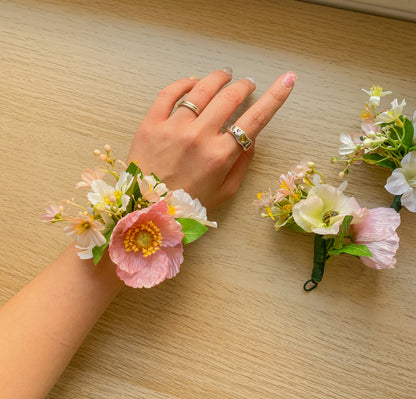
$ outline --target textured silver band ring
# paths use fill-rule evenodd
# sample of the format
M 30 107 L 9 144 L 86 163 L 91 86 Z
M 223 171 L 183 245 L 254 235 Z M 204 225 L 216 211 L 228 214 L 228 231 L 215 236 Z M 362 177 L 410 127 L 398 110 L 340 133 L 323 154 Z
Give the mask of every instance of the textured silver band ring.
M 233 125 L 226 131 L 233 135 L 237 142 L 237 143 L 243 147 L 244 151 L 246 151 L 250 148 L 253 143 L 252 141 L 246 134 L 242 129 L 235 125 Z
M 184 100 L 178 104 L 178 107 L 180 107 L 182 106 L 187 108 L 191 110 L 198 116 L 199 116 L 201 111 L 199 109 L 196 105 L 188 101 Z

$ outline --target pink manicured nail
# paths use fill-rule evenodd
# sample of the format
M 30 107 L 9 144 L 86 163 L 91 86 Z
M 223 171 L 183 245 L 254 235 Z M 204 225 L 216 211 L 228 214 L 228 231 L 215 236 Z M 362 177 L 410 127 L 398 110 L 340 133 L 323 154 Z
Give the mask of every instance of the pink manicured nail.
M 233 72 L 233 69 L 230 67 L 227 66 L 222 69 L 222 70 L 228 74 L 228 75 L 232 76 Z
M 288 89 L 293 87 L 297 77 L 296 73 L 295 73 L 291 71 L 285 74 L 282 81 L 283 85 Z

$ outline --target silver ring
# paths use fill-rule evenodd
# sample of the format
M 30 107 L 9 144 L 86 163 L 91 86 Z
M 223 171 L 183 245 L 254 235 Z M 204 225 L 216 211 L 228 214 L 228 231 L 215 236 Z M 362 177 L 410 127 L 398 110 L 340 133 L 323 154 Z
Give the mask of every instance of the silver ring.
M 198 116 L 199 116 L 201 111 L 200 110 L 196 105 L 188 101 L 186 101 L 184 100 L 178 104 L 178 108 L 179 107 L 183 106 L 191 110 Z
M 235 125 L 232 125 L 231 127 L 227 129 L 227 132 L 231 133 L 234 137 L 236 139 L 237 143 L 243 147 L 244 151 L 246 151 L 250 148 L 253 143 L 253 142 L 241 128 Z

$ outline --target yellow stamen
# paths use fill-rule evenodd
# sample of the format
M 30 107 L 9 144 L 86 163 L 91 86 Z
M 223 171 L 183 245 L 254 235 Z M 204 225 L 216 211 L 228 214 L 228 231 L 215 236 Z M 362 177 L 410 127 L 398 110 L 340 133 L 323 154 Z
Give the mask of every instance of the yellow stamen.
M 269 206 L 266 206 L 265 208 L 267 213 L 273 221 L 274 219 L 275 221 L 275 217 L 273 215 Z
M 176 214 L 176 210 L 174 206 L 173 205 L 169 205 L 168 211 L 167 213 L 171 215 L 175 215 Z
M 80 235 L 84 233 L 84 232 L 90 228 L 90 223 L 88 222 L 83 222 L 79 224 L 75 227 L 75 229 L 76 235 Z
M 144 257 L 150 256 L 160 249 L 162 242 L 162 237 L 159 228 L 151 221 L 132 227 L 126 234 L 124 239 L 124 243 L 126 251 L 134 251 L 136 252 L 141 251 Z
M 369 119 L 371 116 L 370 110 L 367 104 L 366 104 L 365 108 L 363 108 L 361 113 L 360 115 L 362 120 Z
M 291 191 L 286 181 L 282 181 L 284 182 L 280 184 L 280 187 L 285 190 L 290 192 Z
M 291 212 L 292 210 L 292 206 L 291 204 L 287 204 L 283 206 L 283 209 L 288 212 Z

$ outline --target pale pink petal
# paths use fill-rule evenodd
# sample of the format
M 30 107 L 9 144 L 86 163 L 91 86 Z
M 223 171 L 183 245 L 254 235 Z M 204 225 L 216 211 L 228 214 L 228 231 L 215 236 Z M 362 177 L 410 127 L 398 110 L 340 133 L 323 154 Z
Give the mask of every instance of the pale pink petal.
M 168 255 L 169 263 L 169 271 L 167 277 L 168 278 L 172 278 L 176 276 L 180 269 L 180 265 L 182 264 L 184 259 L 183 254 L 183 244 L 181 243 L 174 247 L 166 247 L 163 249 L 166 253 Z
M 152 255 L 146 258 L 146 263 L 145 267 L 141 267 L 136 273 L 129 273 L 123 270 L 119 267 L 117 267 L 117 274 L 121 280 L 125 282 L 125 284 L 134 288 L 150 288 L 160 283 L 167 278 L 169 271 L 169 267 L 168 256 L 162 249 Z
M 379 241 L 391 236 L 400 224 L 400 214 L 391 208 L 385 208 L 381 207 L 381 208 L 370 209 L 362 223 L 355 224 L 353 227 L 355 241 L 366 242 Z
M 61 212 L 59 206 L 54 204 L 50 204 L 45 207 L 46 213 L 40 215 L 40 220 L 45 222 L 49 222 L 56 218 L 54 217 Z
M 399 239 L 396 233 L 393 236 L 386 240 L 381 241 L 377 241 L 369 243 L 365 243 L 373 256 L 371 257 L 359 257 L 363 264 L 369 267 L 377 269 L 389 269 L 393 268 L 397 261 L 394 257 L 398 248 L 399 244 L 398 245 Z M 359 244 L 361 242 L 356 242 Z

